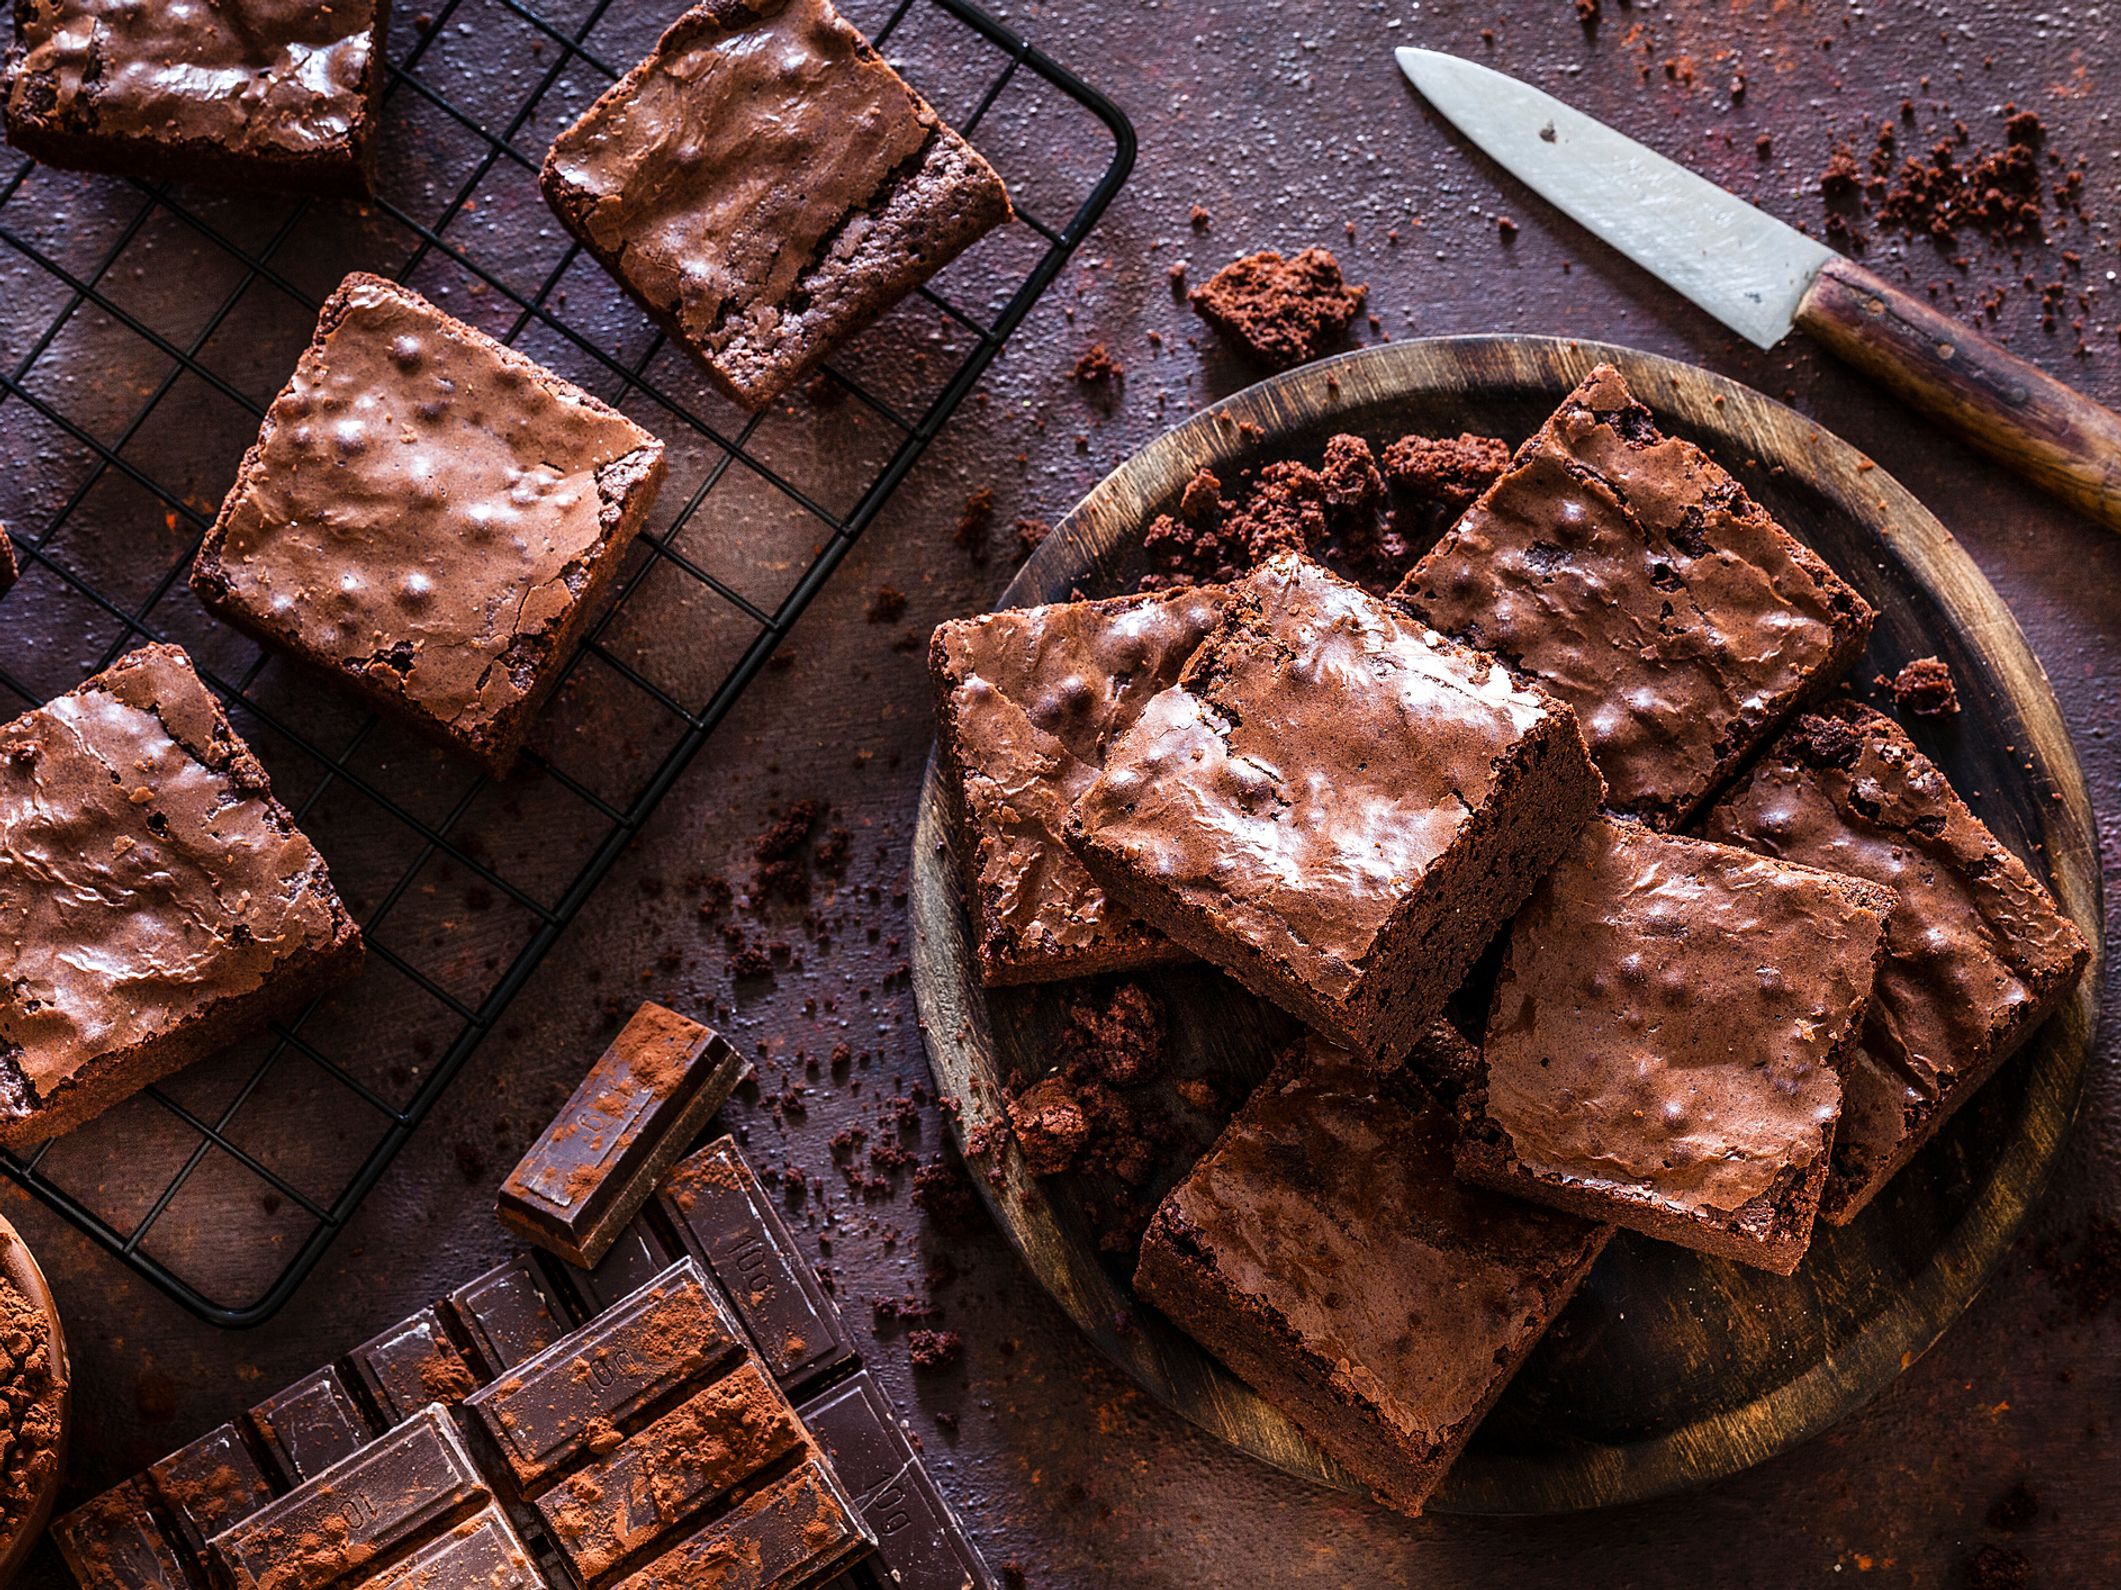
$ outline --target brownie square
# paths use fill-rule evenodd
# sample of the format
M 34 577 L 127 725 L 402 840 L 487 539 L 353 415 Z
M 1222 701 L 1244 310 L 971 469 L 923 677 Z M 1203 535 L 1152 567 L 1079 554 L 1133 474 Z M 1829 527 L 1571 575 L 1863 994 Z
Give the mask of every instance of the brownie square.
M 1807 1250 L 1842 1104 L 1841 1070 L 1860 1036 L 1894 895 L 1878 884 L 1601 816 L 1585 828 L 1572 852 L 1544 879 L 1512 926 L 1488 1019 L 1479 1081 L 1459 1102 L 1465 1126 L 1458 1167 L 1467 1179 L 1713 1254 L 1787 1275 Z
M 966 893 L 983 984 L 993 986 L 1132 969 L 1191 958 L 1165 936 L 1108 904 L 1103 891 L 1061 839 L 1071 805 L 1098 774 L 1108 745 L 1133 724 L 1151 697 L 1176 682 L 1180 670 L 1222 613 L 1223 590 L 1187 587 L 1163 593 L 1054 604 L 949 621 L 937 627 L 930 645 L 930 669 L 936 692 L 940 767 L 959 811 Z
M 48 165 L 153 179 L 344 195 L 368 194 L 378 102 L 385 75 L 383 51 L 389 0 L 338 0 L 327 6 L 283 0 L 219 0 L 207 5 L 178 5 L 152 0 L 14 0 L 15 41 L 6 58 L 5 117 L 9 142 Z
M 1412 570 L 1398 591 L 1427 622 L 1526 671 L 1575 708 L 1608 790 L 1608 806 L 1664 829 L 1680 826 L 1801 701 L 1841 675 L 1863 649 L 1875 614 L 1856 592 L 1784 529 L 1698 446 L 1663 435 L 1613 367 L 1601 365 L 1575 390 L 1461 520 Z
M 129 1095 L 270 1020 L 290 1015 L 323 989 L 355 973 L 362 957 L 361 935 L 334 892 L 324 862 L 271 792 L 267 776 L 178 647 L 151 644 L 0 730 L 0 1144 L 14 1148 L 71 1130 Z
M 1404 1075 L 1383 1078 L 1348 1052 L 1315 1040 L 1284 1059 L 1155 1215 L 1143 1243 L 1135 1288 L 1290 1416 L 1389 1505 L 1417 1515 L 1478 1424 L 1595 1261 L 1611 1230 L 1454 1180 L 1450 1114 Z M 1465 1041 L 1440 1021 L 1425 1034 L 1416 1058 L 1453 1070 Z
M 651 507 L 663 477 L 663 445 L 630 419 L 399 285 L 355 272 L 324 303 L 314 339 L 266 417 L 191 571 L 191 585 L 209 608 L 241 629 L 348 684 L 375 704 L 503 776 Z
M 1846 1224 L 2073 990 L 2090 956 L 2085 940 L 2019 858 L 2002 845 L 1891 718 L 1851 702 L 1823 714 L 1801 716 L 1702 821 L 1706 836 L 1776 857 L 1870 879 L 1897 896 L 1860 1047 L 1844 1077 L 1845 1103 L 1820 1212 L 1831 1223 Z
M 1110 896 L 1176 941 L 1382 1067 L 1402 1059 L 1478 954 L 1595 809 L 1602 790 L 1570 708 L 1493 661 L 1426 628 L 1398 603 L 1371 595 L 1297 554 L 1279 554 L 1231 585 L 1228 610 L 1172 688 L 1158 694 L 1108 750 L 1104 771 L 1077 800 L 1065 836 Z
M 1006 192 L 994 170 L 919 97 L 827 0 L 708 0 L 674 22 L 652 52 L 556 139 L 543 165 L 541 186 L 562 223 L 739 404 L 757 410 L 787 391 L 835 347 L 1012 214 Z

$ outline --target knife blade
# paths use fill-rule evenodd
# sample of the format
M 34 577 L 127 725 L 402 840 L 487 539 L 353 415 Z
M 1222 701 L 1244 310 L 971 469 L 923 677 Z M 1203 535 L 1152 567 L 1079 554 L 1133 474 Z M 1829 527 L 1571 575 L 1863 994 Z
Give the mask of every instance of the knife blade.
M 1402 71 L 1438 113 L 1527 187 L 1747 340 L 1765 349 L 1799 328 L 2042 487 L 2113 527 L 2121 529 L 2121 417 L 1840 254 L 1657 152 L 1528 84 L 1487 67 L 1439 52 L 1403 46 L 1395 52 Z

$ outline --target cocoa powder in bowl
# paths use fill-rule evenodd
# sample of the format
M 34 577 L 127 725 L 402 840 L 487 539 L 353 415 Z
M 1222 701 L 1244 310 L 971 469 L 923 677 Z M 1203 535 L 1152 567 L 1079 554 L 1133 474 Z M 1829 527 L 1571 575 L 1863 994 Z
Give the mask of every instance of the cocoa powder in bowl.
M 64 1424 L 64 1363 L 53 1363 L 53 1337 L 43 1310 L 5 1273 L 0 1271 L 0 1409 L 4 1409 L 4 1424 L 0 1424 L 0 1550 L 15 1544 L 49 1499 L 62 1456 Z

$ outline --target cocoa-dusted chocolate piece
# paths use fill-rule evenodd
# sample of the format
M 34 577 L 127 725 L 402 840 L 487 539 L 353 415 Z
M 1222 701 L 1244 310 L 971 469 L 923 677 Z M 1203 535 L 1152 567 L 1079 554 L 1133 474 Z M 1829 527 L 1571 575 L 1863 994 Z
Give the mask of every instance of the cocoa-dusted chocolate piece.
M 601 1262 L 589 1269 L 565 1265 L 563 1273 L 588 1314 L 602 1313 L 658 1276 L 680 1256 L 657 1226 L 645 1217 L 638 1216 L 623 1227 Z
M 1165 1198 L 1143 1243 L 1135 1288 L 1297 1422 L 1391 1506 L 1417 1515 L 1480 1421 L 1597 1258 L 1611 1229 L 1465 1185 L 1453 1178 L 1451 1115 L 1406 1074 L 1382 1078 L 1352 1054 L 1315 1039 L 1286 1055 L 1192 1172 Z M 1410 1069 L 1464 1068 L 1465 1041 L 1440 1021 L 1423 1034 Z
M 395 283 L 356 271 L 324 303 L 313 340 L 269 410 L 190 572 L 193 590 L 221 618 L 351 687 L 373 704 L 504 776 L 649 511 L 664 475 L 663 445 L 624 415 Z
M 1788 1274 L 1807 1251 L 1842 1102 L 1841 1072 L 1859 1039 L 1895 898 L 1879 884 L 1600 816 L 1536 890 L 1511 928 L 1482 1043 L 1480 1080 L 1463 1096 L 1459 1173 L 1477 1182 L 1729 1259 Z
M 144 1476 L 136 1476 L 57 1519 L 51 1526 L 51 1537 L 81 1590 L 191 1590 L 178 1551 L 150 1509 L 150 1484 Z
M 1688 441 L 1664 436 L 1615 368 L 1600 365 L 1566 400 L 1452 530 L 1410 571 L 1399 592 L 1427 622 L 1524 670 L 1574 707 L 1608 789 L 1608 806 L 1666 829 L 1682 824 L 1800 702 L 1840 676 L 1863 649 L 1875 614 L 1816 554 L 1789 535 L 1714 461 Z
M 0 1144 L 15 1147 L 67 1132 L 154 1081 L 274 1019 L 289 1015 L 360 967 L 361 935 L 332 888 L 324 861 L 273 795 L 268 777 L 178 647 L 154 644 L 134 651 L 74 690 L 0 728 Z
M 724 1136 L 681 1163 L 665 1181 L 658 1202 L 690 1252 L 714 1274 L 764 1361 L 783 1384 L 795 1389 L 812 1384 L 854 1359 L 854 1350 L 839 1311 L 794 1242 L 767 1194 L 731 1139 Z
M 1109 893 L 1155 927 L 1382 1067 L 1398 1062 L 1485 945 L 1596 807 L 1601 789 L 1570 708 L 1483 655 L 1435 634 L 1393 601 L 1372 596 L 1298 555 L 1279 555 L 1231 586 L 1228 610 L 1172 688 L 1157 695 L 1108 751 L 1103 773 L 1077 800 L 1066 837 Z
M 1194 310 L 1238 349 L 1272 368 L 1287 368 L 1315 359 L 1341 338 L 1362 307 L 1367 288 L 1345 284 L 1336 256 L 1322 247 L 1309 247 L 1287 258 L 1274 251 L 1263 251 L 1231 261 L 1189 295 Z
M 876 1538 L 883 1581 L 898 1590 L 995 1590 L 995 1582 L 978 1551 L 919 1460 L 884 1395 L 866 1370 L 802 1405 L 799 1412 Z
M 489 1505 L 492 1495 L 445 1408 L 431 1407 L 336 1465 L 212 1538 L 211 1553 L 219 1572 L 238 1590 L 321 1590 L 373 1576 L 431 1537 L 438 1528 Z
M 813 1456 L 618 1585 L 617 1590 L 806 1590 L 821 1586 L 869 1552 L 874 1541 L 829 1465 Z
M 291 1485 L 307 1481 L 346 1457 L 373 1438 L 369 1428 L 337 1370 L 327 1365 L 250 1409 L 246 1417 L 282 1477 Z
M 1189 958 L 1163 935 L 1108 905 L 1102 890 L 1060 838 L 1071 804 L 1096 776 L 1108 744 L 1130 727 L 1147 701 L 1170 684 L 1221 613 L 1222 593 L 1214 587 L 1016 609 L 946 622 L 933 631 L 929 666 L 936 691 L 939 761 L 965 830 L 961 850 L 974 943 L 983 984 L 995 986 L 1137 968 Z
M 250 1515 L 272 1495 L 270 1484 L 233 1423 L 223 1424 L 152 1466 L 146 1473 L 183 1543 L 194 1555 L 204 1550 L 206 1543 L 229 1523 Z
M 538 1569 L 535 1560 L 499 1504 L 492 1502 L 388 1571 L 361 1581 L 362 1590 L 548 1590 L 550 1582 Z
M 699 1133 L 746 1071 L 746 1062 L 717 1032 L 659 1004 L 644 1001 L 586 1074 L 568 1101 L 501 1184 L 497 1209 L 502 1223 L 541 1247 L 582 1268 L 596 1267 L 653 1191 L 657 1181 Z
M 493 1379 L 550 1346 L 564 1332 L 542 1282 L 533 1274 L 528 1259 L 520 1256 L 506 1261 L 450 1293 L 449 1304 L 472 1346 L 473 1366 L 481 1381 Z
M 1824 714 L 1801 716 L 1702 821 L 1705 835 L 1786 860 L 1868 878 L 1897 895 L 1860 1048 L 1844 1076 L 1845 1103 L 1820 1212 L 1830 1222 L 1846 1224 L 2072 991 L 2090 956 L 2084 938 L 2022 861 L 2006 848 L 1954 792 L 1943 774 L 1889 717 L 1849 702 Z
M 757 410 L 788 391 L 839 344 L 1012 214 L 1005 188 L 990 166 L 929 107 L 826 0 L 707 0 L 674 21 L 652 52 L 556 139 L 543 165 L 540 185 L 561 222 L 738 403 Z
M 14 0 L 15 40 L 6 60 L 5 117 L 9 142 L 47 165 L 163 180 L 352 195 L 369 192 L 372 149 L 382 84 L 388 0 L 343 0 L 325 7 L 291 0 L 226 0 L 200 7 L 129 3 L 125 0 Z
M 386 1425 L 396 1425 L 431 1403 L 456 1403 L 476 1389 L 477 1381 L 434 1306 L 422 1309 L 352 1350 L 346 1357 L 356 1377 Z

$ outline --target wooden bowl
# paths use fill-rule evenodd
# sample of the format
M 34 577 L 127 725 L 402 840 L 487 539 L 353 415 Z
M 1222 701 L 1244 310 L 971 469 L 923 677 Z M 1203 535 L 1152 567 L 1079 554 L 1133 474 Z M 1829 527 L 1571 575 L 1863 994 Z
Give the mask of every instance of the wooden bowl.
M 0 1538 L 0 1588 L 12 1583 L 48 1525 L 64 1473 L 71 1418 L 71 1373 L 61 1318 L 48 1284 L 29 1247 L 11 1223 L 0 1216 L 0 1273 L 42 1313 L 49 1359 L 59 1400 L 59 1440 L 57 1457 L 40 1488 L 33 1505 L 12 1532 Z
M 1933 652 L 1950 664 L 1965 708 L 1959 717 L 1907 726 L 2002 840 L 2042 872 L 2095 951 L 2072 1000 L 1848 1228 L 1822 1228 L 1798 1273 L 1784 1279 L 1622 1232 L 1478 1433 L 1431 1506 L 1469 1512 L 1548 1512 L 1646 1498 L 1734 1473 L 1806 1439 L 1878 1393 L 1939 1336 L 1976 1293 L 2038 1197 L 2078 1105 L 2103 957 L 2101 889 L 2093 820 L 2081 771 L 2045 676 L 1999 598 L 1945 528 L 1885 472 L 1793 410 L 1701 369 L 1613 346 L 1532 338 L 1465 338 L 1394 343 L 1309 366 L 1240 392 L 1152 442 L 1085 497 L 1010 585 L 1001 607 L 1130 590 L 1141 569 L 1140 530 L 1204 464 L 1228 482 L 1244 467 L 1282 456 L 1316 459 L 1330 433 L 1350 430 L 1380 444 L 1408 431 L 1528 436 L 1594 363 L 1611 360 L 1670 430 L 1708 447 L 1793 532 L 1813 545 L 1880 610 L 1870 649 L 1851 675 L 1859 682 Z M 1033 1075 L 1059 1026 L 1054 989 L 981 990 L 968 944 L 948 803 L 930 763 L 915 839 L 913 980 L 932 1069 L 942 1093 L 961 1101 L 960 1138 L 1003 1122 L 996 1178 L 973 1177 L 1036 1277 L 1099 1347 L 1150 1393 L 1215 1435 L 1299 1477 L 1360 1489 L 1291 1422 L 1130 1293 L 1131 1256 L 1101 1257 L 1083 1202 L 1104 1192 L 1073 1177 L 1034 1179 L 1007 1138 L 1002 1086 L 1012 1074 Z M 1217 1078 L 1231 1100 L 1262 1075 L 1288 1023 L 1210 971 L 1144 974 L 1170 1003 L 1178 1071 Z

